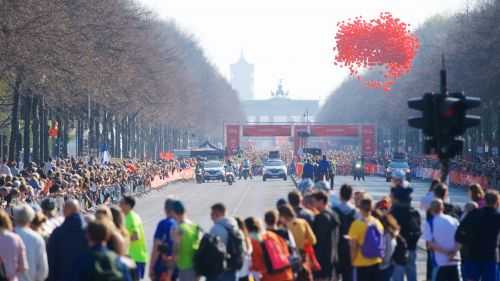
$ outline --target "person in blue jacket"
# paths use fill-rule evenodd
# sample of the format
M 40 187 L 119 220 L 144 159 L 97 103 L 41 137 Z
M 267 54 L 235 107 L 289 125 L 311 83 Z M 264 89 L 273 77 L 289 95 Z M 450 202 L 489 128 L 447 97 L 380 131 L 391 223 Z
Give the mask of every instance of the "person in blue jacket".
M 304 165 L 303 169 L 302 178 L 305 179 L 309 179 L 314 180 L 314 172 L 315 168 L 310 159 L 308 159 Z
M 330 175 L 331 165 L 330 161 L 328 161 L 326 155 L 323 155 L 322 160 L 319 161 L 317 180 L 317 181 L 321 181 L 327 179 L 328 179 L 329 175 Z

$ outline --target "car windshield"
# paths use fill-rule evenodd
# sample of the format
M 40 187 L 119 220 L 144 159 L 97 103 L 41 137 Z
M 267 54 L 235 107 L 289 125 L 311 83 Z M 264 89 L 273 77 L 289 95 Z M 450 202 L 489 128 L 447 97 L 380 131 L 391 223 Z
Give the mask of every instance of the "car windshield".
M 389 168 L 398 169 L 408 169 L 409 167 L 408 163 L 406 162 L 392 162 L 389 164 Z
M 204 164 L 205 168 L 219 168 L 223 166 L 218 162 L 208 162 Z
M 265 164 L 265 166 L 282 166 L 284 165 L 282 161 L 267 161 Z

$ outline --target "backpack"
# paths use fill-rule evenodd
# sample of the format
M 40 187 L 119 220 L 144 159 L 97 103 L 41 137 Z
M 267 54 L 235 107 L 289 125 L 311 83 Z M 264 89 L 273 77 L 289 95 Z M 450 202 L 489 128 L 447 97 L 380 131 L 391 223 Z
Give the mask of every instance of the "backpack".
M 0 281 L 8 281 L 7 275 L 4 263 L 2 259 L 0 257 Z
M 228 238 L 226 248 L 226 252 L 228 257 L 227 262 L 227 270 L 232 271 L 236 271 L 240 270 L 243 266 L 244 260 L 244 245 L 243 236 L 240 231 L 235 230 L 227 227 L 225 227 L 228 234 Z
M 374 258 L 384 258 L 385 246 L 383 235 L 384 234 L 380 231 L 375 223 L 368 223 L 363 243 L 361 246 L 361 251 L 364 257 L 369 259 Z
M 337 214 L 340 220 L 339 232 L 338 253 L 338 258 L 336 266 L 337 272 L 342 273 L 347 271 L 351 269 L 352 265 L 351 263 L 350 246 L 349 240 L 346 239 L 345 236 L 348 235 L 349 229 L 352 223 L 355 221 L 356 211 L 354 210 L 347 214 L 341 211 L 338 207 L 334 207 L 333 209 Z
M 406 265 L 409 259 L 409 256 L 408 245 L 405 239 L 400 235 L 399 234 L 396 238 L 396 245 L 392 258 L 395 264 L 399 265 L 404 266 Z
M 267 238 L 262 241 L 261 244 L 262 249 L 264 258 L 264 262 L 266 266 L 267 272 L 272 273 L 278 272 L 287 268 L 291 267 L 289 256 L 284 253 L 277 244 L 274 240 Z
M 218 276 L 223 273 L 226 267 L 227 254 L 226 253 L 226 248 L 224 244 L 219 237 L 206 233 L 202 238 L 198 249 L 194 256 L 194 267 L 195 271 L 198 275 L 207 277 L 208 278 L 214 278 Z
M 83 280 L 104 281 L 120 281 L 124 280 L 124 275 L 118 267 L 119 260 L 119 256 L 109 250 L 105 250 L 107 251 L 93 252 L 91 254 L 93 259 L 93 263 L 91 268 L 85 274 L 86 278 Z
M 421 218 L 420 214 L 417 210 L 412 207 L 410 207 L 409 214 L 409 219 L 406 224 L 404 229 L 402 229 L 402 234 L 405 239 L 406 243 L 413 244 L 413 243 L 417 243 L 422 234 L 421 227 Z

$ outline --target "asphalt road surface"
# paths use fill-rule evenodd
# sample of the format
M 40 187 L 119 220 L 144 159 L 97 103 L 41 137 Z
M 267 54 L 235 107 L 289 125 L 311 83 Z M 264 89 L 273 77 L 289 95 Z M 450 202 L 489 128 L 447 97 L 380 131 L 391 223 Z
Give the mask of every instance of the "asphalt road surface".
M 261 177 L 256 177 L 252 180 L 240 180 L 231 186 L 226 183 L 216 182 L 198 184 L 191 182 L 173 184 L 143 196 L 137 203 L 136 210 L 143 220 L 150 250 L 152 243 L 152 239 L 157 223 L 164 217 L 163 206 L 164 200 L 169 196 L 183 201 L 186 207 L 188 216 L 191 220 L 199 224 L 205 229 L 209 229 L 211 225 L 210 216 L 210 206 L 218 202 L 224 203 L 228 209 L 230 215 L 245 218 L 249 216 L 255 216 L 261 218 L 267 210 L 274 208 L 278 199 L 285 198 L 288 192 L 294 189 L 293 181 L 271 180 L 263 182 Z M 381 177 L 367 177 L 365 181 L 353 181 L 352 177 L 339 177 L 335 180 L 336 187 L 343 183 L 351 183 L 357 190 L 361 189 L 370 193 L 376 201 L 389 193 L 389 184 Z M 425 182 L 411 182 L 414 189 L 413 198 L 414 206 L 418 207 L 418 203 L 427 191 L 429 183 Z M 461 189 L 450 188 L 450 201 L 455 204 L 463 205 L 467 200 L 467 193 Z M 422 277 L 425 255 L 419 254 L 419 272 Z

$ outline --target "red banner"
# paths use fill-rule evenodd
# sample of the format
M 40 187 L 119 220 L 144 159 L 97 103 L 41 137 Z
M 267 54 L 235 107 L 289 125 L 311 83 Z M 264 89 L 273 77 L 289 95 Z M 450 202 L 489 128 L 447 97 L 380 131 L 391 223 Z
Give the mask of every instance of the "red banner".
M 364 125 L 361 127 L 362 141 L 362 151 L 363 155 L 367 156 L 371 156 L 375 155 L 376 151 L 376 135 L 375 126 L 373 125 Z
M 240 125 L 227 125 L 226 128 L 226 146 L 230 154 L 236 154 L 238 151 L 240 144 Z
M 311 128 L 311 132 L 312 136 L 318 136 L 318 137 L 322 136 L 351 137 L 358 137 L 359 135 L 359 126 L 347 125 L 312 125 Z
M 246 125 L 248 126 L 243 126 L 243 136 L 267 137 L 280 136 L 291 136 L 291 132 L 292 128 L 290 125 Z

